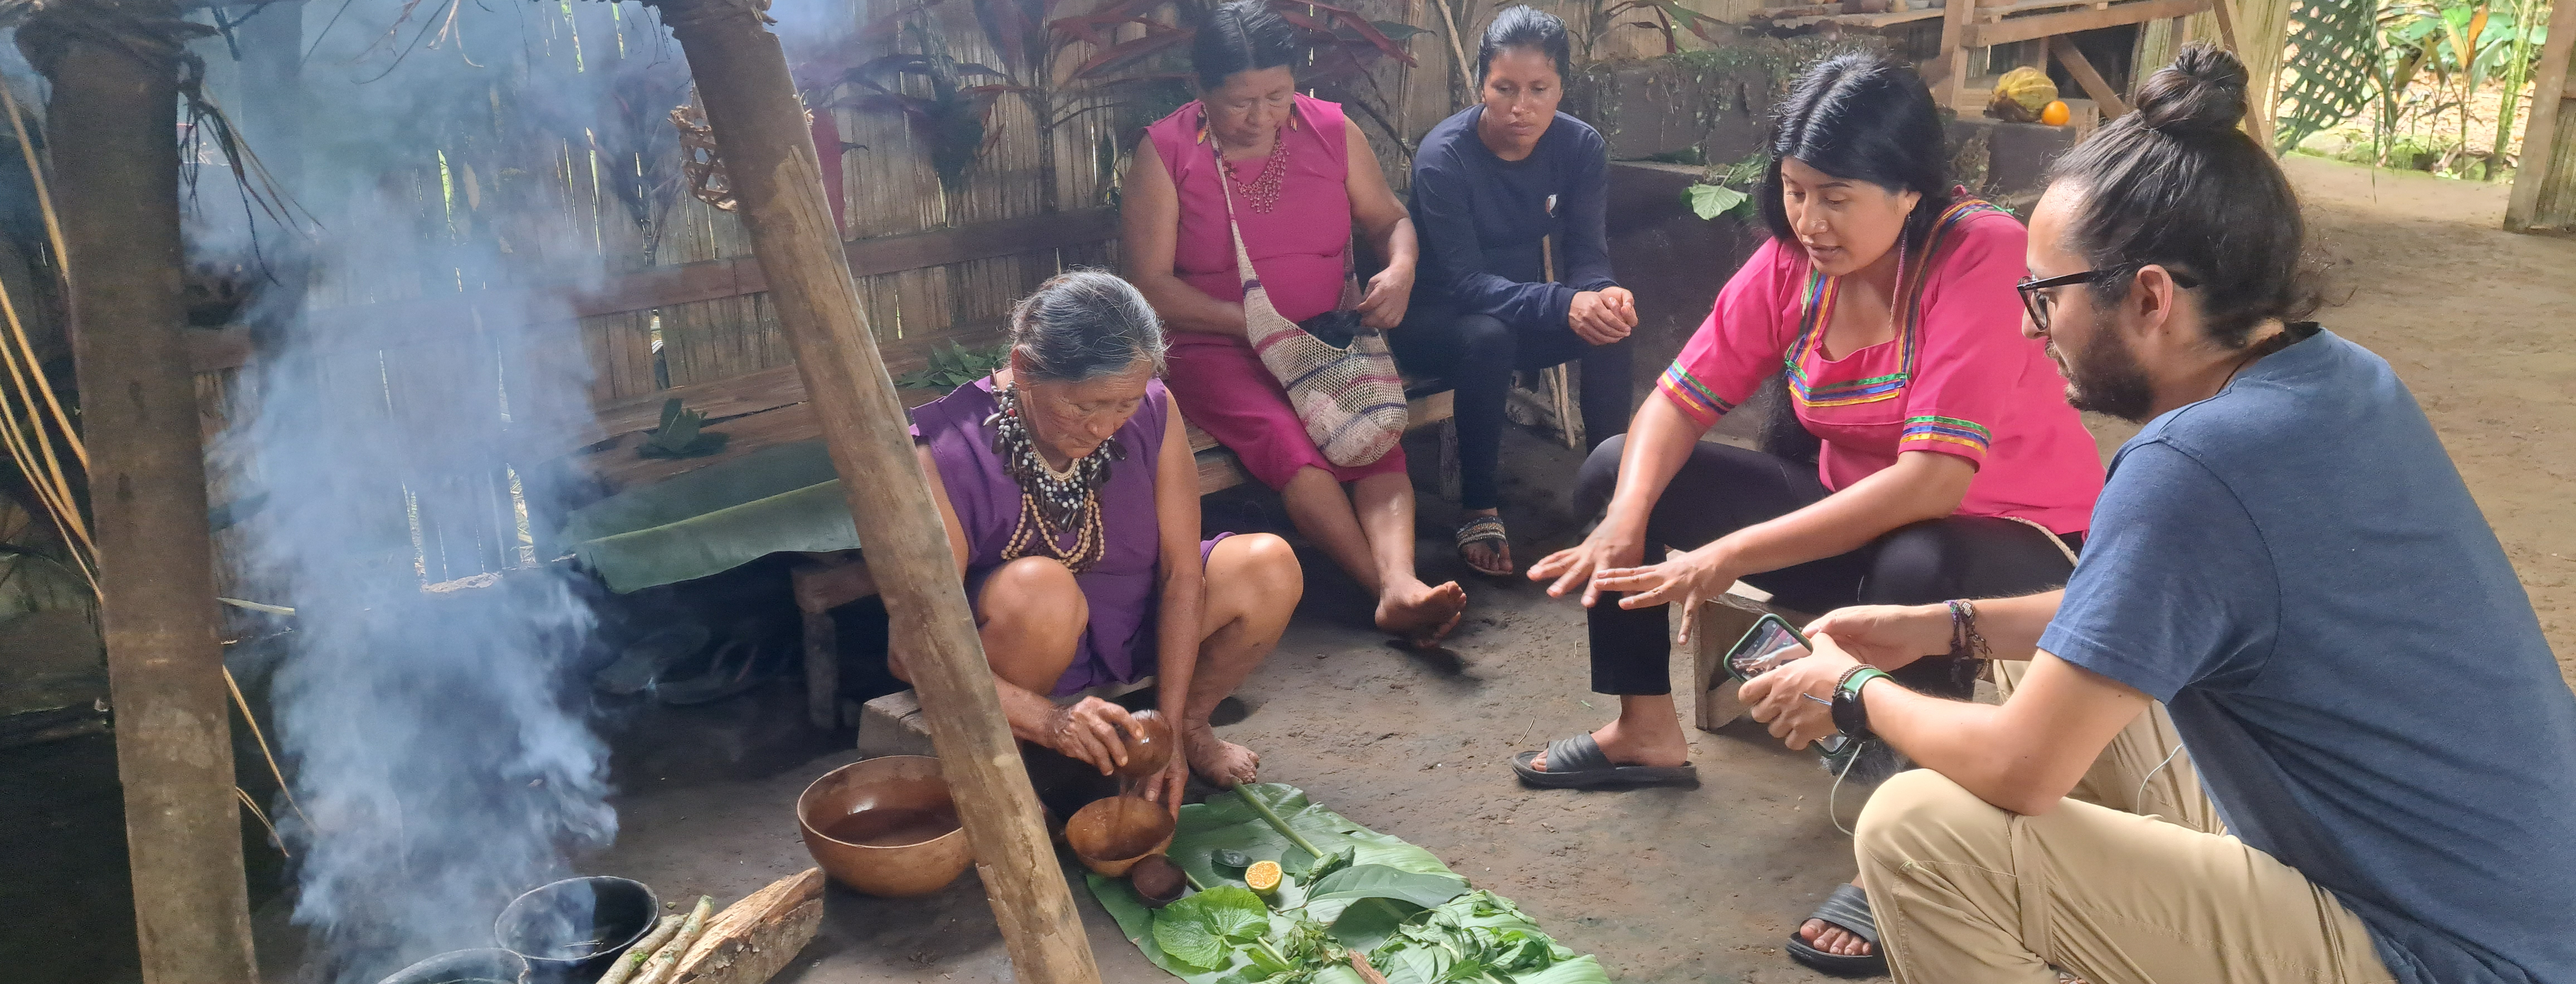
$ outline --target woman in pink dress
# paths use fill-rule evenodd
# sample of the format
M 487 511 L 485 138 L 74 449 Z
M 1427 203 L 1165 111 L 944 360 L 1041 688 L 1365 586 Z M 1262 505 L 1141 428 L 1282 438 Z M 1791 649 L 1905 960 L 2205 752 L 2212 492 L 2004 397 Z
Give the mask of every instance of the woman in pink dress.
M 1409 216 L 1388 186 L 1361 130 L 1347 125 L 1338 105 L 1297 94 L 1290 64 L 1298 54 L 1288 24 L 1259 0 L 1239 0 L 1214 9 L 1195 34 L 1192 51 L 1200 98 L 1149 127 L 1123 183 L 1123 253 L 1129 278 L 1173 331 L 1168 384 L 1185 416 L 1238 455 L 1252 476 L 1280 493 L 1296 528 L 1377 597 L 1376 625 L 1422 645 L 1434 642 L 1455 626 L 1466 600 L 1458 584 L 1426 585 L 1414 571 L 1414 497 L 1400 447 L 1367 466 L 1336 467 L 1310 441 L 1284 390 L 1249 345 L 1223 181 L 1231 181 L 1235 217 L 1260 282 L 1282 317 L 1301 322 L 1334 309 L 1340 299 L 1355 222 L 1385 267 L 1369 280 L 1359 309 L 1370 328 L 1393 329 L 1405 314 L 1419 252 Z

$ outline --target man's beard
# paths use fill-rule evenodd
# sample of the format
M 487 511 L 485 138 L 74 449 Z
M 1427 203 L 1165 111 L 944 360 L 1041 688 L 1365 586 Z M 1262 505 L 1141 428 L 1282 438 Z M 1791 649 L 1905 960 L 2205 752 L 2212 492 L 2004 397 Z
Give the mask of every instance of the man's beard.
M 2101 413 L 2134 423 L 2143 423 L 2152 416 L 2153 395 L 2150 382 L 2140 363 L 2122 340 L 2106 333 L 2098 336 L 2088 345 L 2083 359 L 2070 359 L 2052 343 L 2050 348 L 2068 379 L 2067 401 L 2077 410 Z

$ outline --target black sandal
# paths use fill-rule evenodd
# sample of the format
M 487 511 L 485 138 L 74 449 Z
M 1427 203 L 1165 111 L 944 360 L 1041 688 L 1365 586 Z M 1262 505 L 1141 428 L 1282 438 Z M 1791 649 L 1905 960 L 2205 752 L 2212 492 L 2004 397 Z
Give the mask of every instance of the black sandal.
M 1525 784 L 1544 788 L 1587 788 L 1611 786 L 1698 785 L 1695 765 L 1659 766 L 1619 765 L 1611 763 L 1590 734 L 1586 733 L 1552 742 L 1544 752 L 1549 764 L 1543 771 L 1532 766 L 1542 752 L 1522 752 L 1513 759 L 1513 768 Z
M 1836 954 L 1820 950 L 1804 940 L 1794 928 L 1790 934 L 1787 948 L 1790 956 L 1799 963 L 1826 974 L 1839 977 L 1862 977 L 1886 975 L 1889 971 L 1866 894 L 1860 887 L 1846 883 L 1838 887 L 1808 918 L 1822 921 L 1862 939 L 1871 945 L 1873 952 L 1864 956 Z
M 1510 577 L 1516 572 L 1508 563 L 1500 570 L 1478 565 L 1466 549 L 1474 544 L 1491 542 L 1498 545 L 1497 554 L 1507 554 L 1509 544 L 1506 529 L 1499 515 L 1478 515 L 1472 517 L 1456 530 L 1455 541 L 1461 560 L 1478 573 L 1496 577 Z

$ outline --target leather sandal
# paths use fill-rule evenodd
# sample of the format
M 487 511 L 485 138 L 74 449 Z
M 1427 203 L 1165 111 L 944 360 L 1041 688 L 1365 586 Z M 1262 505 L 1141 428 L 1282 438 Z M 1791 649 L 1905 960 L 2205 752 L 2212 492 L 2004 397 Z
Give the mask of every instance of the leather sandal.
M 1871 945 L 1873 951 L 1865 956 L 1836 954 L 1818 949 L 1803 939 L 1795 929 L 1790 933 L 1787 948 L 1790 956 L 1799 963 L 1826 974 L 1839 977 L 1864 977 L 1886 975 L 1889 971 L 1866 894 L 1862 888 L 1846 883 L 1838 887 L 1808 918 L 1822 921 L 1862 939 Z

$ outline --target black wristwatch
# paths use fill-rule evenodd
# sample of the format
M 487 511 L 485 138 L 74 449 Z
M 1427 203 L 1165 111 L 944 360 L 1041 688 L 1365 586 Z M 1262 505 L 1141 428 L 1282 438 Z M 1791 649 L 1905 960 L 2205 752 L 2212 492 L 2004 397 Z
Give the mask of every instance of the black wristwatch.
M 1887 672 L 1874 666 L 1859 665 L 1844 673 L 1835 686 L 1831 703 L 1831 719 L 1840 733 L 1854 739 L 1870 737 L 1866 707 L 1860 699 L 1862 687 L 1870 681 L 1890 676 Z

